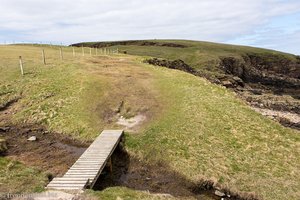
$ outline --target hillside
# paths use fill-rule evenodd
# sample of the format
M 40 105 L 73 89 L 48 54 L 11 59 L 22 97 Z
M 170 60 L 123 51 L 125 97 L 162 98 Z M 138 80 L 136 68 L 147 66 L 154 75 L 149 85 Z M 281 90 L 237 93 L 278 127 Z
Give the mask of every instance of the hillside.
M 237 96 L 235 92 L 198 76 L 178 70 L 154 66 L 144 62 L 147 52 L 152 52 L 153 56 L 170 60 L 181 59 L 194 70 L 198 70 L 191 63 L 204 62 L 218 58 L 213 54 L 203 61 L 195 61 L 199 58 L 188 55 L 183 49 L 188 47 L 150 46 L 113 46 L 114 51 L 118 47 L 120 52 L 127 51 L 127 54 L 97 54 L 94 49 L 89 56 L 90 49 L 86 47 L 84 57 L 81 48 L 75 48 L 75 57 L 71 47 L 63 47 L 64 59 L 59 60 L 59 48 L 55 46 L 31 46 L 17 45 L 13 46 L 0 46 L 0 72 L 5 75 L 0 79 L 0 137 L 6 140 L 8 149 L 0 155 L 0 191 L 13 193 L 41 191 L 51 178 L 64 174 L 92 140 L 105 128 L 125 128 L 125 150 L 113 155 L 114 171 L 113 175 L 104 174 L 94 191 L 90 190 L 82 194 L 82 198 L 107 199 L 163 199 L 167 197 L 171 199 L 201 199 L 212 200 L 221 198 L 213 194 L 216 190 L 225 192 L 228 199 L 280 199 L 287 200 L 299 198 L 300 183 L 299 172 L 299 131 L 284 127 L 278 123 L 252 110 L 248 104 Z M 18 55 L 23 55 L 25 75 L 21 77 L 18 62 Z M 217 74 L 223 72 L 218 70 L 216 65 L 215 71 L 199 68 L 199 72 L 204 71 L 208 74 Z M 43 47 L 47 56 L 47 65 L 43 65 L 40 54 Z M 26 141 L 32 135 L 37 137 L 36 141 Z M 282 53 L 293 62 L 294 56 Z M 199 47 L 189 47 L 193 53 Z M 220 49 L 220 56 L 228 53 Z M 234 53 L 234 47 L 228 46 L 230 50 Z M 182 53 L 181 57 L 177 57 L 178 51 Z M 186 41 L 182 45 L 193 43 Z M 164 49 L 156 52 L 158 48 Z M 128 54 L 138 54 L 142 56 Z
M 289 127 L 300 129 L 300 99 L 300 56 L 285 53 L 271 50 L 251 47 L 221 44 L 205 42 L 173 40 L 148 40 L 146 41 L 97 42 L 73 44 L 75 46 L 82 46 L 102 48 L 118 48 L 121 52 L 134 55 L 145 56 L 148 63 L 159 66 L 182 70 L 207 79 L 214 83 L 219 84 L 232 89 L 239 94 L 241 98 L 245 100 L 254 107 L 255 110 L 274 118 L 282 124 Z

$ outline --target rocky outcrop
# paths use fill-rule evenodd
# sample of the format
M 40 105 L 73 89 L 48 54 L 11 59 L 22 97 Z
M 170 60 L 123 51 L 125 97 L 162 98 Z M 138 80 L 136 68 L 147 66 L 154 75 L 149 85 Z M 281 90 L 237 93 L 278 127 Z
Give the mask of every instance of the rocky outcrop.
M 196 71 L 190 66 L 183 61 L 179 59 L 177 60 L 171 61 L 163 59 L 153 58 L 154 59 L 149 59 L 145 60 L 145 62 L 153 65 L 158 66 L 166 67 L 171 69 L 175 69 L 183 71 L 196 75 Z
M 272 118 L 278 121 L 282 124 L 294 128 L 299 129 L 300 124 L 291 120 L 290 115 L 300 115 L 300 102 L 299 98 L 300 94 L 300 80 L 299 76 L 300 62 L 300 58 L 295 59 L 295 62 L 281 57 L 272 56 L 265 58 L 258 55 L 251 54 L 241 57 L 243 58 L 229 57 L 220 58 L 220 63 L 219 68 L 222 72 L 214 76 L 208 76 L 197 71 L 182 60 L 168 60 L 155 58 L 145 60 L 145 62 L 156 66 L 160 66 L 183 71 L 206 78 L 213 83 L 220 84 L 237 92 L 241 98 L 245 100 L 253 107 L 259 109 L 257 110 L 268 109 L 277 113 L 285 113 L 277 117 L 272 116 Z
M 247 55 L 240 59 L 232 57 L 227 57 L 221 58 L 220 67 L 225 73 L 234 76 L 238 77 L 247 83 L 256 83 L 277 88 L 285 88 L 300 89 L 300 64 L 294 63 L 290 61 L 284 60 L 280 60 L 280 62 L 276 60 L 272 62 L 268 62 L 257 56 L 251 55 Z M 278 66 L 281 65 L 281 67 Z

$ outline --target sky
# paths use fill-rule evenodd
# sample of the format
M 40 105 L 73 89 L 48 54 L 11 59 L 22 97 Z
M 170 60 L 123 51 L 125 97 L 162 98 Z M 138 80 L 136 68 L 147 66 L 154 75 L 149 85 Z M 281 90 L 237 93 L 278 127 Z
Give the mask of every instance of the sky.
M 300 0 L 0 0 L 0 43 L 32 42 L 60 44 L 68 44 L 86 41 L 104 41 L 150 39 L 183 39 L 216 42 L 259 47 L 273 49 L 300 55 Z

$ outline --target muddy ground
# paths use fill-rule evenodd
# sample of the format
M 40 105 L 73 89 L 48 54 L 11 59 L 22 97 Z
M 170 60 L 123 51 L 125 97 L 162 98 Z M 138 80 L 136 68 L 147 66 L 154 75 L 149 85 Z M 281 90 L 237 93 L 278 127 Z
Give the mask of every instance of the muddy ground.
M 168 196 L 183 197 L 194 197 L 198 199 L 208 200 L 221 199 L 214 195 L 212 188 L 207 188 L 197 191 L 194 184 L 177 173 L 169 170 L 170 169 L 167 165 L 163 163 L 159 163 L 147 164 L 142 161 L 130 156 L 123 148 L 117 148 L 116 152 L 112 156 L 113 167 L 113 171 L 114 172 L 110 173 L 107 168 L 100 177 L 96 183 L 94 187 L 95 190 L 102 190 L 108 187 L 121 186 L 143 191 L 148 191 L 151 193 L 156 193 L 162 195 Z
M 8 150 L 5 152 L 4 156 L 21 162 L 28 166 L 37 167 L 43 171 L 47 172 L 53 176 L 59 176 L 64 174 L 85 150 L 88 145 L 78 141 L 74 140 L 62 135 L 48 131 L 42 127 L 31 125 L 24 125 L 20 126 L 7 126 L 0 128 L 0 136 L 6 140 Z M 27 141 L 32 136 L 36 136 L 36 141 Z
M 36 167 L 49 174 L 49 178 L 58 175 L 63 175 L 67 170 L 78 158 L 85 150 L 88 144 L 70 138 L 64 135 L 48 131 L 46 128 L 40 125 L 28 124 L 12 124 L 11 119 L 12 116 L 19 111 L 18 102 L 17 100 L 0 110 L 0 138 L 5 138 L 8 150 L 2 154 L 7 157 L 21 162 L 28 166 Z M 35 141 L 27 141 L 31 136 L 37 137 Z

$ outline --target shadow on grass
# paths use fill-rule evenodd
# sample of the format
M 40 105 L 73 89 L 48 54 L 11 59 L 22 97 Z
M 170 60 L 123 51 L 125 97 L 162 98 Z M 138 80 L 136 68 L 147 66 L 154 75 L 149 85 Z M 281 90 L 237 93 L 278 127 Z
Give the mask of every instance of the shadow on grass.
M 197 199 L 210 200 L 214 200 L 221 199 L 221 197 L 214 194 L 218 187 L 225 194 L 222 199 L 241 200 L 258 200 L 257 196 L 251 193 L 244 193 L 231 191 L 227 188 L 223 188 L 212 181 L 202 179 L 196 182 L 192 182 L 177 172 L 171 170 L 169 166 L 165 162 L 150 163 L 150 164 L 131 156 L 119 145 L 112 156 L 113 170 L 112 174 L 107 167 L 98 179 L 93 189 L 96 190 L 104 190 L 105 188 L 117 186 L 127 187 L 135 190 L 146 191 L 159 194 L 167 194 L 176 197 L 193 197 Z

